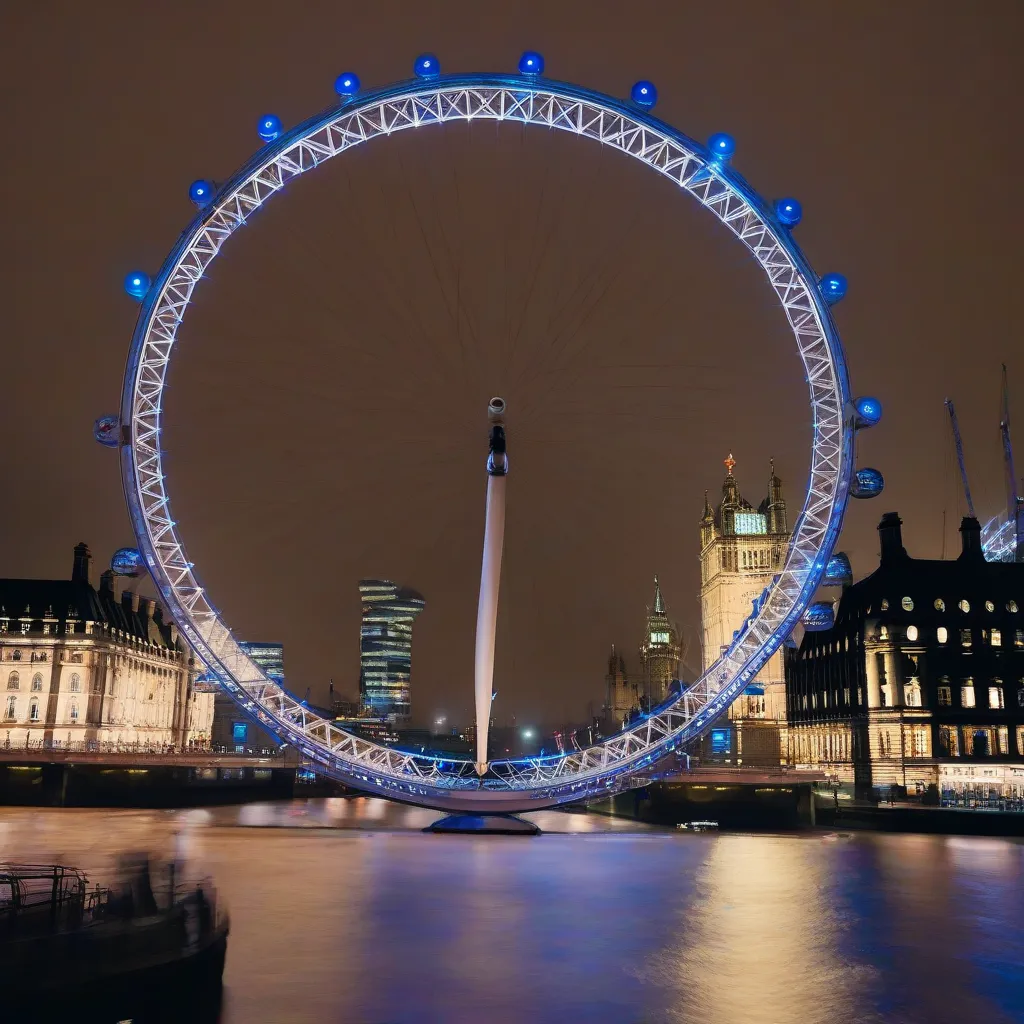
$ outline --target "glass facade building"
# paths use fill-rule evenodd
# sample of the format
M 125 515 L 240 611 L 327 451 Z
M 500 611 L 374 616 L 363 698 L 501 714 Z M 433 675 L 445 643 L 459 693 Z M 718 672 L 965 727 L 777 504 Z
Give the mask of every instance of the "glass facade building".
M 283 653 L 283 645 L 279 643 L 272 643 L 248 641 L 240 641 L 239 645 L 251 660 L 269 677 L 279 684 L 284 684 Z
M 425 599 L 418 593 L 387 580 L 363 579 L 359 584 L 362 607 L 360 639 L 360 702 L 362 715 L 397 722 L 408 720 L 411 708 L 410 691 L 412 632 L 414 620 L 425 607 Z

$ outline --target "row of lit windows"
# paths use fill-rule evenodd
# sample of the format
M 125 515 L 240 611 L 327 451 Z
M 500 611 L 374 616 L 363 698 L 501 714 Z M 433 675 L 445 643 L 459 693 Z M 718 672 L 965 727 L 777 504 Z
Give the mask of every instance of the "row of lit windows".
M 994 647 L 1003 647 L 1003 631 L 999 628 L 981 629 L 982 643 Z M 965 648 L 973 647 L 973 631 L 969 628 L 961 628 L 959 631 L 960 645 Z M 921 639 L 921 630 L 915 625 L 908 625 L 903 632 L 907 641 L 915 642 Z M 944 626 L 938 626 L 935 631 L 936 643 L 945 644 L 949 641 L 949 629 Z M 1024 629 L 1014 629 L 1013 634 L 1013 647 L 1024 648 Z M 882 624 L 879 628 L 879 640 L 886 640 L 890 638 L 889 628 Z
M 1005 708 L 1005 702 L 1004 689 L 999 679 L 993 679 L 994 684 L 987 687 L 988 699 L 988 708 L 1000 710 Z M 976 690 L 973 679 L 966 677 L 960 687 L 960 706 L 966 708 L 976 707 Z M 947 681 L 937 687 L 937 702 L 939 706 L 947 707 L 952 706 L 952 687 Z M 1017 701 L 1018 707 L 1024 708 L 1024 685 L 1017 689 Z
M 7 686 L 7 690 L 20 690 L 20 675 L 18 671 L 13 671 L 8 675 Z M 70 692 L 81 692 L 81 676 L 77 673 L 72 673 L 70 677 L 69 686 Z M 30 690 L 35 691 L 41 691 L 43 688 L 43 680 L 41 674 L 37 673 L 32 678 Z
M 942 757 L 1010 755 L 1009 730 L 1007 726 L 939 725 L 937 755 Z M 1016 731 L 1017 754 L 1024 754 L 1024 726 L 1017 726 Z
M 8 696 L 5 717 L 7 721 L 15 720 L 17 716 L 17 696 Z M 40 721 L 39 712 L 39 702 L 37 698 L 32 698 L 29 705 L 29 722 L 36 722 Z M 68 715 L 68 722 L 75 724 L 79 719 L 79 709 L 77 703 L 73 701 L 69 704 Z
M 901 597 L 900 606 L 904 611 L 909 612 L 914 610 L 915 604 L 912 598 L 908 596 Z M 966 599 L 961 599 L 956 605 L 962 613 L 969 613 L 971 609 L 970 602 Z M 1014 600 L 1009 600 L 1005 605 L 1006 611 L 1012 614 L 1019 612 L 1018 603 Z M 936 611 L 942 612 L 946 611 L 946 601 L 941 598 L 936 598 L 933 604 Z M 992 613 L 996 610 L 995 603 L 989 599 L 984 602 L 984 607 L 987 612 Z M 880 605 L 880 611 L 888 611 L 890 606 L 887 598 L 883 598 Z M 869 615 L 871 610 L 869 606 L 867 610 Z

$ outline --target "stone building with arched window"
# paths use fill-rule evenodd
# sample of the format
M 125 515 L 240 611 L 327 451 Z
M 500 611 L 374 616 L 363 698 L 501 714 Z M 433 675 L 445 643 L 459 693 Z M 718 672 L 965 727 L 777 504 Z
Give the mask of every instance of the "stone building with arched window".
M 193 655 L 156 602 L 120 588 L 112 572 L 103 572 L 98 589 L 91 582 L 91 557 L 86 544 L 76 546 L 71 580 L 0 579 L 0 744 L 20 747 L 42 745 L 90 745 L 177 749 L 208 746 L 212 729 L 214 694 L 196 686 Z

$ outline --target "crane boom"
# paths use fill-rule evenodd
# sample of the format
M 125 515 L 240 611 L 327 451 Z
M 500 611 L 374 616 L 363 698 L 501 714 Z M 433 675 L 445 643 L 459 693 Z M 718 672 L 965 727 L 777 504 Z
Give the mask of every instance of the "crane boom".
M 961 436 L 954 406 L 952 400 L 947 398 L 945 404 L 950 418 L 957 457 L 969 514 L 973 519 L 975 512 L 966 470 Z
M 1015 471 L 1010 433 L 1009 408 L 1009 397 L 1006 365 L 1002 364 L 1002 414 L 1000 422 L 1000 431 L 1002 443 L 1007 495 L 1007 511 L 1008 519 L 1012 525 L 1012 533 L 1014 538 L 1015 560 L 1020 561 L 1024 558 L 1024 546 L 1022 546 L 1022 499 L 1019 493 Z

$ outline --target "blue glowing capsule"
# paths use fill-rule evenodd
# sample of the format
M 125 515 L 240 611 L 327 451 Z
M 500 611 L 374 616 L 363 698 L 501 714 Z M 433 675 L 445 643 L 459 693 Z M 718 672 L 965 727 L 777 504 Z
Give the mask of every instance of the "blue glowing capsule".
M 127 576 L 138 576 L 143 566 L 142 556 L 138 549 L 133 547 L 127 547 L 116 550 L 111 559 L 110 568 L 116 575 Z
M 872 468 L 864 468 L 857 471 L 850 492 L 852 497 L 862 499 L 872 498 L 881 494 L 884 488 L 884 478 L 879 470 Z
M 733 156 L 736 146 L 734 138 L 728 134 L 722 133 L 716 133 L 709 138 L 708 143 L 708 147 L 713 157 L 722 162 L 726 162 Z
M 848 556 L 842 552 L 838 552 L 829 559 L 822 578 L 823 586 L 843 586 L 852 583 L 852 567 Z
M 540 53 L 533 51 L 525 51 L 522 55 L 519 62 L 518 68 L 520 72 L 525 75 L 541 75 L 544 70 L 544 58 Z
M 831 273 L 823 276 L 820 281 L 821 292 L 827 303 L 833 304 L 843 299 L 847 292 L 848 284 L 845 276 L 837 273 Z
M 280 118 L 272 114 L 267 114 L 260 118 L 258 125 L 258 133 L 260 138 L 265 142 L 271 142 L 278 138 L 282 131 L 282 124 Z
M 779 221 L 784 227 L 791 228 L 796 226 L 800 223 L 802 216 L 802 206 L 799 201 L 793 198 L 784 198 L 776 201 L 774 205 L 774 210 Z
M 425 79 L 429 79 L 437 77 L 440 73 L 440 63 L 434 54 L 426 53 L 419 56 L 414 63 L 414 72 L 417 77 Z
M 337 95 L 344 98 L 353 96 L 357 94 L 360 88 L 360 81 L 357 75 L 350 72 L 341 74 L 337 77 L 334 84 L 334 88 Z
M 880 421 L 882 414 L 882 404 L 877 398 L 869 396 L 863 396 L 855 400 L 856 422 L 857 427 L 870 427 L 875 425 Z
M 143 272 L 139 271 L 133 271 L 127 275 L 124 281 L 124 288 L 127 294 L 138 301 L 144 299 L 151 286 L 151 280 L 149 276 Z
M 657 101 L 657 90 L 654 84 L 649 81 L 639 81 L 632 86 L 631 95 L 631 100 L 637 105 L 646 109 L 650 109 L 654 107 Z
M 117 448 L 119 445 L 120 419 L 115 413 L 101 417 L 94 421 L 93 432 L 94 439 L 102 445 L 111 448 Z
M 205 207 L 211 201 L 214 191 L 212 184 L 208 181 L 203 179 L 198 179 L 190 185 L 188 193 L 190 200 L 200 208 Z
M 812 603 L 805 611 L 801 621 L 806 631 L 818 631 L 831 628 L 834 623 L 834 610 L 832 602 L 826 601 L 818 601 Z

